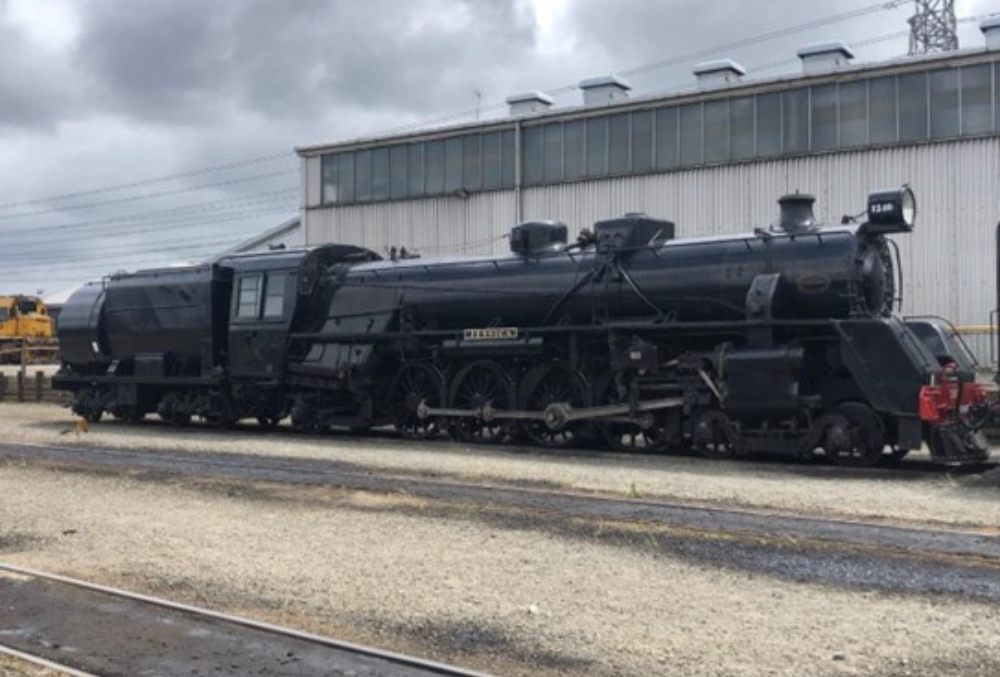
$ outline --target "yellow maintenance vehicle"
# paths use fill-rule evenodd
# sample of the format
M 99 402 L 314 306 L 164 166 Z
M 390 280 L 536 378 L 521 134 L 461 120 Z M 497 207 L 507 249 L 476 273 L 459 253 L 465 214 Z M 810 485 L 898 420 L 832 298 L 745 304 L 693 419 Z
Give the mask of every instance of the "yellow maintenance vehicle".
M 54 323 L 41 299 L 31 296 L 18 295 L 14 296 L 0 296 L 0 362 L 14 363 L 23 361 L 36 362 L 53 358 L 57 351 L 54 335 Z

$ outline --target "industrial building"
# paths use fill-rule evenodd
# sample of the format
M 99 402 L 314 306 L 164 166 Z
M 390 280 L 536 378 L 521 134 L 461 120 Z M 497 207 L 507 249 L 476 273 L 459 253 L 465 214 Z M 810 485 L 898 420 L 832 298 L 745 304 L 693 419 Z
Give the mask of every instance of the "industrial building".
M 744 232 L 776 222 L 778 196 L 799 191 L 816 195 L 816 217 L 829 224 L 863 211 L 870 190 L 910 184 L 918 199 L 917 227 L 912 235 L 897 237 L 904 274 L 903 314 L 941 314 L 964 326 L 985 325 L 996 304 L 996 229 L 1000 215 L 1000 19 L 982 22 L 985 47 L 860 65 L 848 47 L 837 41 L 799 49 L 800 74 L 761 80 L 728 59 L 695 66 L 696 85 L 687 91 L 657 96 L 631 97 L 629 83 L 615 76 L 581 81 L 581 106 L 552 108 L 552 99 L 538 92 L 509 98 L 509 117 L 397 136 L 298 148 L 303 168 L 303 231 L 307 244 L 335 241 L 362 245 L 378 250 L 404 246 L 425 256 L 499 253 L 508 249 L 503 237 L 519 221 L 552 219 L 566 222 L 572 234 L 600 219 L 637 211 L 676 221 L 678 238 Z M 987 335 L 970 328 L 970 340 L 981 358 L 989 358 Z

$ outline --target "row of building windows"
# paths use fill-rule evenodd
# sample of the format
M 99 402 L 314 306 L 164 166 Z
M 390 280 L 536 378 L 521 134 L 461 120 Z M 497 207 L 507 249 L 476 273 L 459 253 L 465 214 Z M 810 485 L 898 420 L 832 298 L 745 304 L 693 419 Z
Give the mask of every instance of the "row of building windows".
M 983 64 L 881 77 L 578 119 L 524 126 L 522 141 L 522 184 L 538 185 L 592 178 L 673 170 L 703 165 L 872 146 L 911 143 L 1000 132 L 1000 66 Z M 513 187 L 515 183 L 515 131 L 468 134 L 446 139 L 326 155 L 322 159 L 323 203 L 347 203 L 433 196 Z
M 458 137 L 327 155 L 322 158 L 323 203 L 346 203 L 445 195 L 464 190 L 469 192 L 515 187 L 515 134 L 514 129 L 496 132 L 469 134 Z

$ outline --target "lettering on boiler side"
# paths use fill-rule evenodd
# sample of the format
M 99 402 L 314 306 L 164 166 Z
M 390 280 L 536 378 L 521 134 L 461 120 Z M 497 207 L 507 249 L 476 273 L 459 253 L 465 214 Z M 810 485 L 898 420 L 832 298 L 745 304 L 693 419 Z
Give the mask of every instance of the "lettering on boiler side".
M 463 330 L 463 336 L 464 340 L 469 341 L 503 340 L 517 340 L 519 333 L 518 327 L 488 327 L 486 328 L 472 328 Z

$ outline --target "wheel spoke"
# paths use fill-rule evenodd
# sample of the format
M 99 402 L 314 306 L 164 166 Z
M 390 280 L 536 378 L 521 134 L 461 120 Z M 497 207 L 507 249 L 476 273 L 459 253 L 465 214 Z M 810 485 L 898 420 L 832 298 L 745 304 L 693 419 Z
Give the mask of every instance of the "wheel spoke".
M 824 452 L 836 464 L 845 466 L 862 467 L 875 465 L 882 460 L 885 443 L 885 436 L 882 422 L 877 413 L 865 404 L 855 402 L 843 403 L 835 409 L 831 417 L 832 422 L 827 428 Z
M 574 408 L 586 407 L 588 403 L 586 379 L 576 370 L 564 362 L 555 362 L 537 367 L 526 374 L 522 382 L 520 403 L 523 409 L 540 413 L 553 404 L 559 404 Z M 543 420 L 525 421 L 521 427 L 526 435 L 533 443 L 549 448 L 564 448 L 577 444 L 587 428 L 587 424 L 583 422 L 572 422 L 558 429 L 551 429 Z
M 645 428 L 638 422 L 604 422 L 600 423 L 601 434 L 605 441 L 614 449 L 625 452 L 654 451 L 662 449 L 665 445 L 666 440 L 661 428 L 662 418 L 654 413 L 651 426 Z M 605 386 L 600 397 L 601 404 L 623 404 L 629 400 L 629 389 L 624 381 L 624 375 L 619 374 L 611 377 Z
M 388 403 L 394 425 L 403 436 L 412 439 L 423 439 L 435 435 L 440 429 L 440 419 L 436 417 L 419 418 L 417 409 L 422 402 L 432 407 L 440 407 L 444 399 L 444 381 L 439 371 L 430 363 L 412 362 L 402 365 L 391 387 Z
M 495 362 L 484 360 L 467 364 L 456 376 L 452 388 L 451 402 L 453 407 L 468 410 L 478 410 L 488 405 L 494 410 L 503 410 L 512 408 L 513 402 L 511 382 L 505 370 Z M 455 422 L 454 429 L 459 438 L 467 442 L 486 443 L 502 441 L 506 433 L 506 423 L 499 419 L 487 421 L 477 417 L 461 417 Z

